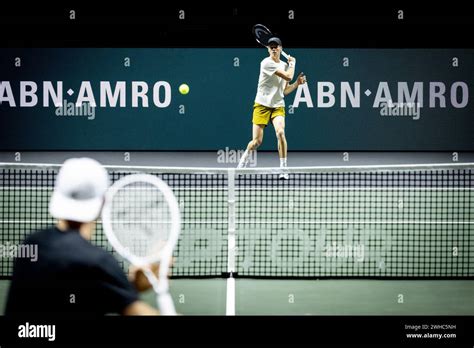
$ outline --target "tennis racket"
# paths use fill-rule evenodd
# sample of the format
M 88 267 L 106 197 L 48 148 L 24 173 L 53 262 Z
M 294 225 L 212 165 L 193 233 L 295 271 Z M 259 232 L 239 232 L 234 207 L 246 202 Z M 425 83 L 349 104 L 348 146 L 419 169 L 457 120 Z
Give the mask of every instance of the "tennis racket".
M 176 315 L 174 304 L 169 292 L 168 275 L 172 254 L 180 233 L 180 215 L 178 203 L 170 187 L 158 177 L 146 174 L 132 174 L 124 177 L 113 184 L 108 190 L 102 212 L 102 221 L 105 234 L 113 248 L 133 265 L 143 268 L 145 274 L 157 295 L 157 301 L 158 307 L 163 315 Z M 149 265 L 156 262 L 160 264 L 158 277 L 149 269 Z
M 263 46 L 267 47 L 268 43 L 268 40 L 274 36 L 270 30 L 268 28 L 261 24 L 257 24 L 253 26 L 253 33 L 255 37 L 257 42 L 261 44 Z M 289 56 L 283 51 L 281 53 L 287 60 Z

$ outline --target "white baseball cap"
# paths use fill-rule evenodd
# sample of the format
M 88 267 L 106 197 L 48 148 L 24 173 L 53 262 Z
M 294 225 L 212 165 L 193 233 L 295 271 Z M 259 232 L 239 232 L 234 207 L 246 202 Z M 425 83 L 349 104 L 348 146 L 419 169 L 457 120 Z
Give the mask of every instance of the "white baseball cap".
M 104 196 L 109 185 L 108 173 L 102 165 L 94 159 L 88 158 L 73 158 L 65 161 L 56 178 L 55 188 L 50 201 L 49 208 L 50 214 L 55 218 L 65 220 L 80 222 L 88 222 L 93 221 L 99 216 L 103 204 Z

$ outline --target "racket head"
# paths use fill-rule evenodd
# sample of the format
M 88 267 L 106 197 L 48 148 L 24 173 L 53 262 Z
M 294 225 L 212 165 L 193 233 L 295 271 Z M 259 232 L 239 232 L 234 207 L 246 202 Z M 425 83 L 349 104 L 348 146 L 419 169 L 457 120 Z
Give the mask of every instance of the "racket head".
M 257 24 L 253 26 L 253 33 L 257 42 L 266 47 L 269 39 L 273 36 L 272 32 L 265 26 L 261 24 Z
M 152 263 L 170 259 L 180 233 L 180 213 L 177 201 L 170 187 L 162 180 L 155 176 L 147 174 L 132 174 L 124 177 L 114 183 L 109 189 L 106 195 L 102 215 L 103 229 L 111 245 L 120 255 L 128 260 L 133 264 L 140 266 L 145 266 Z

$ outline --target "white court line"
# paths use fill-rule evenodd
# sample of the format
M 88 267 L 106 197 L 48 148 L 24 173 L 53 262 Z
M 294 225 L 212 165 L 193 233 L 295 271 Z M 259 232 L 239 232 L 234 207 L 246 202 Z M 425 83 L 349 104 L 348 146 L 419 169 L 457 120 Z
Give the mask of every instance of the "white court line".
M 226 315 L 229 316 L 234 316 L 235 314 L 235 278 L 231 277 L 227 278 L 226 303 Z

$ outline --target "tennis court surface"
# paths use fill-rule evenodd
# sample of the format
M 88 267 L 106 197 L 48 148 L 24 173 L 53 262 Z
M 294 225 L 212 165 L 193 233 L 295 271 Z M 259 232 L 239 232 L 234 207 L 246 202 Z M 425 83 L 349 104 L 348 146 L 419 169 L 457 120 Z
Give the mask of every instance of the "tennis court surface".
M 194 168 L 106 165 L 113 182 L 131 173 L 143 172 L 157 175 L 170 185 L 179 202 L 182 218 L 182 232 L 175 253 L 176 261 L 172 272 L 171 289 L 177 310 L 184 314 L 238 315 L 242 314 L 339 315 L 442 314 L 461 315 L 474 314 L 474 163 L 398 164 L 294 167 L 289 169 L 290 180 L 278 180 L 278 169 L 265 167 L 237 170 L 230 168 Z M 30 232 L 55 223 L 46 210 L 60 164 L 0 164 L 0 243 L 4 250 L 20 243 Z M 0 261 L 0 291 L 2 303 L 11 276 L 12 258 L 2 257 Z M 107 242 L 99 221 L 93 242 L 113 253 Z M 143 297 L 152 304 L 155 296 L 148 292 Z

